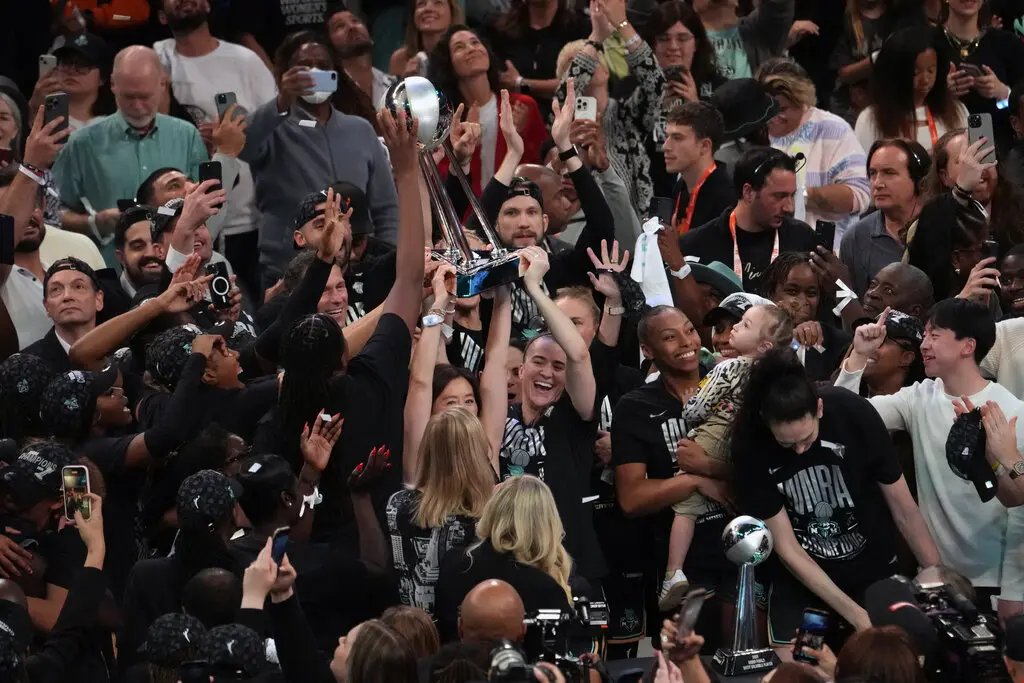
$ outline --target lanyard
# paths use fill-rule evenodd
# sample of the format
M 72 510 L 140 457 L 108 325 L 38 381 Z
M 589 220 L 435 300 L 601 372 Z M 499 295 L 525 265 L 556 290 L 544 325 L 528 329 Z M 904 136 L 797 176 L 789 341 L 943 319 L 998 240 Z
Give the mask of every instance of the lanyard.
M 717 164 L 713 164 L 703 173 L 690 193 L 684 221 L 678 224 L 677 219 L 681 197 L 677 195 L 677 199 L 672 219 L 673 225 L 678 229 L 678 234 L 682 235 L 690 230 L 692 220 L 699 191 L 708 178 L 717 168 Z
M 742 280 L 744 276 L 742 264 L 738 249 L 738 244 L 736 230 L 736 217 L 734 209 L 729 218 L 729 227 L 733 242 L 734 247 L 733 262 L 733 270 Z M 774 244 L 769 263 L 775 260 L 779 254 L 779 237 L 778 230 L 775 230 Z
M 929 108 L 925 106 L 926 114 L 926 120 L 930 135 L 932 144 L 932 148 L 937 143 L 938 139 L 937 129 L 934 118 Z

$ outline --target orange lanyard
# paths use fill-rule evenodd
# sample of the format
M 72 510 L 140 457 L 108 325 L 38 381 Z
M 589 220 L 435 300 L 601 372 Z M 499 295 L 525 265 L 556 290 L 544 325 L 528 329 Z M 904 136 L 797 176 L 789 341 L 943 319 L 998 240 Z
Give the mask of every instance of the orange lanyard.
M 708 178 L 717 168 L 717 164 L 713 163 L 702 175 L 690 193 L 684 221 L 681 223 L 677 223 L 677 219 L 681 197 L 677 195 L 677 199 L 672 219 L 673 223 L 677 228 L 680 235 L 689 231 L 691 224 L 699 191 Z
M 744 276 L 743 268 L 738 249 L 737 233 L 735 208 L 729 217 L 729 227 L 733 242 L 734 247 L 733 270 L 742 280 Z M 775 230 L 774 244 L 770 259 L 770 262 L 774 261 L 779 255 L 779 235 L 778 230 Z
M 932 114 L 930 108 L 926 107 L 926 119 L 931 139 L 933 148 L 938 139 L 937 128 Z

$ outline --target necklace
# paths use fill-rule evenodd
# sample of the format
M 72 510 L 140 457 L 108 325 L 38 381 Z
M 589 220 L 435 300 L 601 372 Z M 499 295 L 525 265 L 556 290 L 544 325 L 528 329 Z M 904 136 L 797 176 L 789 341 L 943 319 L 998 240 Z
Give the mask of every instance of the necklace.
M 959 53 L 961 60 L 966 59 L 977 47 L 984 34 L 984 31 L 974 38 L 969 40 L 962 39 L 951 32 L 948 27 L 944 27 L 944 33 L 947 40 L 953 48 L 955 48 Z

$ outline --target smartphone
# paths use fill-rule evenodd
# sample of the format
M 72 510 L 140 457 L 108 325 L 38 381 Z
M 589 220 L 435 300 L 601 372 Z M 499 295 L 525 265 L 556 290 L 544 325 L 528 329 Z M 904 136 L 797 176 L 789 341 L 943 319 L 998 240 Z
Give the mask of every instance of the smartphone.
M 969 76 L 976 78 L 980 77 L 984 74 L 982 70 L 977 64 L 963 62 L 959 65 L 959 69 Z
M 835 251 L 835 238 L 836 224 L 833 222 L 819 220 L 816 221 L 815 232 L 818 244 L 828 250 Z
M 981 113 L 968 115 L 968 126 L 969 144 L 973 144 L 981 138 L 986 138 L 986 143 L 982 146 L 990 148 L 990 153 L 980 160 L 983 163 L 993 163 L 996 161 L 995 150 L 995 143 L 992 118 L 991 114 L 987 113 Z
M 59 117 L 63 117 L 63 121 L 54 129 L 55 133 L 69 128 L 69 95 L 64 92 L 58 92 L 47 96 L 44 102 L 44 125 L 48 124 Z
M 272 543 L 272 558 L 279 566 L 285 554 L 287 545 L 289 541 L 289 527 L 281 527 L 274 531 Z
M 333 93 L 337 91 L 338 79 L 337 71 L 312 71 L 308 72 L 314 81 L 313 91 L 318 92 L 326 92 Z
M 689 591 L 682 601 L 680 610 L 676 617 L 676 623 L 677 639 L 682 639 L 692 634 L 701 610 L 706 598 L 707 592 L 705 588 L 696 588 Z
M 39 55 L 38 64 L 39 62 L 39 78 L 41 79 L 54 70 L 57 66 L 57 59 L 55 55 L 47 54 Z
M 233 91 L 215 94 L 215 104 L 218 116 L 218 120 L 223 120 L 227 111 L 232 104 L 237 105 L 237 96 Z
M 199 169 L 199 182 L 200 184 L 209 180 L 215 180 L 219 183 L 222 183 L 222 166 L 220 161 L 208 161 L 200 164 Z M 207 192 L 212 192 L 219 188 L 213 187 Z
M 208 660 L 194 660 L 181 663 L 179 674 L 180 683 L 209 683 L 210 679 L 210 666 Z
M 685 66 L 681 65 L 673 65 L 664 69 L 664 75 L 667 81 L 683 82 L 683 75 L 687 70 Z
M 576 98 L 575 120 L 580 120 L 597 121 L 597 103 L 596 98 L 587 96 L 580 96 Z
M 117 207 L 119 211 L 123 213 L 131 208 L 136 205 L 135 199 L 117 199 Z
M 820 650 L 823 646 L 828 627 L 829 616 L 827 611 L 809 608 L 803 611 L 802 624 L 798 631 L 793 652 L 794 660 L 800 661 L 816 665 L 818 662 L 816 658 L 803 653 L 803 647 L 809 647 L 815 650 Z
M 226 262 L 220 261 L 219 262 L 211 263 L 206 266 L 206 273 L 213 276 L 209 284 L 211 300 L 215 308 L 222 309 L 231 307 L 230 296 L 231 284 Z
M 665 197 L 652 197 L 648 213 L 649 217 L 656 218 L 665 226 L 671 226 L 672 218 L 675 208 L 675 203 L 673 199 Z
M 14 235 L 15 227 L 15 220 L 13 216 L 4 214 L 0 214 L 0 264 L 9 265 L 14 265 L 15 243 Z
M 90 515 L 90 504 L 87 495 L 90 491 L 88 470 L 85 466 L 75 465 L 62 467 L 63 497 L 65 516 L 67 520 L 74 521 L 74 513 L 79 510 L 84 518 L 88 519 Z

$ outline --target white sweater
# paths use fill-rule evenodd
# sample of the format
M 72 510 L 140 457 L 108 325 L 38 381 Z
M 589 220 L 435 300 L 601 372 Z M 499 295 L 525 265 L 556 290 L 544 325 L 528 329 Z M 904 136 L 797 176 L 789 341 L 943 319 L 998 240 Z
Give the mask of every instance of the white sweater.
M 980 365 L 982 372 L 994 379 L 1018 398 L 1024 398 L 1024 318 L 1012 318 L 998 322 L 996 326 L 996 340 L 993 347 Z
M 1024 601 L 1024 507 L 1006 509 L 996 498 L 982 504 L 973 483 L 954 475 L 947 464 L 945 444 L 954 419 L 953 401 L 959 398 L 945 393 L 941 379 L 926 379 L 891 395 L 871 397 L 871 401 L 890 431 L 906 430 L 912 437 L 919 506 L 944 563 L 963 574 L 979 587 L 1001 587 L 1001 600 Z M 1009 420 L 1014 415 L 1024 417 L 1024 404 L 998 383 L 991 382 L 981 391 L 969 397 L 977 407 L 991 400 L 1000 405 Z M 863 372 L 847 373 L 845 365 L 835 384 L 857 392 Z M 1017 426 L 1018 445 L 1024 443 L 1024 419 L 1019 419 Z

